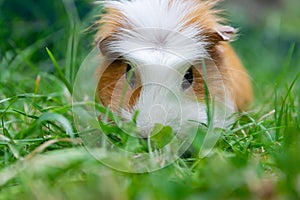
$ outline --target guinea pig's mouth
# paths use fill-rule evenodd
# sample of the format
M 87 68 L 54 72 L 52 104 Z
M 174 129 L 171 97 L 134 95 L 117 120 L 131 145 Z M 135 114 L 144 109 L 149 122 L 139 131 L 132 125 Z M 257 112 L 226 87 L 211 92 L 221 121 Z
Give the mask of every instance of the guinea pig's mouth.
M 168 113 L 164 106 L 160 104 L 153 104 L 155 105 L 151 105 L 149 109 L 145 112 L 141 113 L 141 115 L 137 116 L 137 128 L 141 137 L 146 138 L 150 137 L 160 132 L 162 128 L 168 126 L 171 128 L 170 124 L 168 122 Z

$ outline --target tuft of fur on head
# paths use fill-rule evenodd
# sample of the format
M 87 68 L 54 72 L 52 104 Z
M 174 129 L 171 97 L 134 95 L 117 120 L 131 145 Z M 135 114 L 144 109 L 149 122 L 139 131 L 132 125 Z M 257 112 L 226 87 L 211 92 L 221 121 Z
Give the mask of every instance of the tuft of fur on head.
M 219 0 L 214 0 L 113 0 L 102 2 L 106 11 L 101 17 L 97 24 L 99 30 L 96 35 L 95 41 L 105 58 L 105 62 L 100 66 L 100 78 L 98 86 L 98 94 L 104 105 L 112 107 L 113 111 L 118 111 L 123 118 L 130 120 L 135 110 L 139 110 L 137 125 L 146 135 L 156 122 L 171 126 L 176 130 L 183 124 L 193 120 L 205 123 L 207 119 L 206 112 L 204 79 L 206 79 L 211 99 L 222 104 L 227 110 L 217 106 L 214 115 L 217 126 L 224 127 L 222 119 L 239 109 L 251 99 L 251 89 L 247 75 L 237 57 L 228 44 L 235 34 L 235 29 L 229 26 L 221 25 L 226 21 L 219 15 L 221 11 L 215 8 Z M 136 73 L 138 84 L 133 88 L 129 88 L 124 94 L 123 88 L 126 83 L 126 76 L 128 63 Z M 193 69 L 194 79 L 193 84 L 186 91 L 180 88 L 185 74 L 189 68 Z M 202 60 L 205 60 L 205 72 L 203 71 Z M 158 106 L 164 109 L 152 109 Z M 238 85 L 243 85 L 241 90 Z M 122 99 L 126 103 L 120 102 Z
M 227 28 L 221 25 L 225 20 L 219 16 L 221 11 L 214 9 L 220 0 L 184 0 L 131 0 L 133 1 L 123 0 L 120 1 L 112 0 L 102 2 L 107 13 L 101 15 L 101 19 L 97 22 L 98 30 L 95 41 L 100 46 L 103 51 L 107 50 L 114 51 L 128 51 L 128 49 L 120 49 L 120 45 L 116 41 L 121 39 L 128 40 L 129 45 L 134 45 L 137 39 L 148 43 L 144 43 L 143 47 L 147 44 L 151 47 L 151 44 L 161 44 L 166 41 L 170 41 L 174 35 L 170 34 L 170 30 L 174 33 L 178 33 L 191 39 L 194 43 L 198 43 L 198 47 L 203 53 L 192 56 L 203 57 L 208 57 L 211 46 L 222 40 L 230 40 L 234 34 L 235 30 Z M 174 44 L 170 44 L 178 47 L 183 44 L 179 42 L 175 43 L 173 40 Z M 146 30 L 151 33 L 145 35 L 141 30 Z M 133 38 L 135 42 L 129 42 Z M 134 48 L 139 48 L 139 46 L 134 46 Z M 166 33 L 162 33 L 164 29 Z

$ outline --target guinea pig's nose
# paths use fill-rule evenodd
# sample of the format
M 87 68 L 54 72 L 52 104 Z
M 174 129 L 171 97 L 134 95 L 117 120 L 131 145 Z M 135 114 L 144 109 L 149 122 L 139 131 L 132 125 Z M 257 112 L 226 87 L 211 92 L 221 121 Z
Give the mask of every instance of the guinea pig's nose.
M 155 125 L 155 124 L 159 124 L 166 125 L 167 121 L 167 116 L 168 114 L 165 107 L 161 104 L 153 104 L 155 105 L 151 105 L 148 111 L 144 117 L 143 123 L 141 124 L 139 124 L 138 128 L 140 132 L 140 135 L 145 138 L 150 136 Z
M 154 104 L 156 105 L 152 105 L 149 110 L 149 115 L 148 113 L 151 122 L 154 122 L 164 124 L 166 123 L 167 115 L 166 109 L 162 106 L 164 105 L 158 104 Z M 157 121 L 158 119 L 157 120 L 158 116 L 157 118 L 158 114 L 159 116 L 159 121 Z

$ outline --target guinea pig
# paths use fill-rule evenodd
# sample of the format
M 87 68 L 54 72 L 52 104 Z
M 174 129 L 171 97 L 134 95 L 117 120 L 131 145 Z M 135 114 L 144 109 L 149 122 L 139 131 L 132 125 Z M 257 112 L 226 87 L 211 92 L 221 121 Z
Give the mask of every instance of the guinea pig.
M 245 110 L 252 99 L 252 90 L 248 75 L 240 60 L 229 43 L 236 36 L 236 30 L 230 26 L 224 25 L 225 20 L 220 15 L 220 11 L 215 8 L 218 1 L 200 0 L 125 0 L 113 1 L 104 1 L 105 12 L 97 23 L 97 32 L 95 42 L 104 59 L 99 68 L 99 79 L 97 89 L 97 93 L 102 104 L 110 109 L 124 120 L 131 120 L 137 111 L 136 125 L 142 136 L 147 137 L 156 123 L 171 127 L 176 132 L 184 126 L 189 126 L 192 122 L 208 124 L 210 119 L 216 127 L 224 127 L 228 125 L 227 120 L 233 113 Z M 209 109 L 212 114 L 210 118 L 208 113 Z

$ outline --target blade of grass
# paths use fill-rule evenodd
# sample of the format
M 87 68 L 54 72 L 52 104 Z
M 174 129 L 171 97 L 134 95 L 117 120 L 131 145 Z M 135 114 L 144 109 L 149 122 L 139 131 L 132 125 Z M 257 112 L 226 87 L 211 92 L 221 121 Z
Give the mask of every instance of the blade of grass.
M 72 93 L 72 88 L 70 84 L 66 78 L 63 72 L 57 62 L 51 51 L 46 47 L 46 50 L 55 67 L 62 82 L 64 83 L 68 90 L 71 95 Z
M 78 45 L 79 39 L 79 30 L 82 30 L 81 26 L 81 22 L 78 14 L 77 9 L 73 0 L 62 0 L 69 20 L 70 26 L 70 34 L 68 44 L 67 56 L 66 61 L 66 67 L 65 72 L 66 76 L 69 80 L 70 83 L 73 84 L 75 79 L 75 77 L 77 70 L 75 66 L 76 62 Z
M 284 113 L 284 109 L 289 96 L 294 86 L 300 77 L 300 72 L 297 73 L 299 74 L 297 74 L 288 88 L 287 92 L 281 104 L 281 105 L 278 117 L 276 120 L 276 126 L 281 126 L 282 122 L 283 115 Z M 276 132 L 276 140 L 279 140 L 280 135 L 279 128 Z
M 56 121 L 60 123 L 64 128 L 65 129 L 67 134 L 73 139 L 75 138 L 74 135 L 74 133 L 71 125 L 67 119 L 62 115 L 55 113 L 44 113 L 39 117 L 38 124 L 40 124 L 45 121 Z

